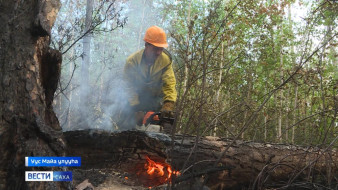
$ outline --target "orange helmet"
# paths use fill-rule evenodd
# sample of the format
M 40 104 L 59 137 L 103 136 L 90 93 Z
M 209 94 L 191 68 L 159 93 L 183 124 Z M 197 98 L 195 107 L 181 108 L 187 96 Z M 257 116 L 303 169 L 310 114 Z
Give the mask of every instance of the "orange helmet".
M 149 43 L 157 47 L 164 47 L 164 48 L 168 47 L 168 45 L 166 39 L 166 35 L 163 29 L 157 26 L 152 26 L 147 29 L 147 30 L 144 37 L 144 41 Z

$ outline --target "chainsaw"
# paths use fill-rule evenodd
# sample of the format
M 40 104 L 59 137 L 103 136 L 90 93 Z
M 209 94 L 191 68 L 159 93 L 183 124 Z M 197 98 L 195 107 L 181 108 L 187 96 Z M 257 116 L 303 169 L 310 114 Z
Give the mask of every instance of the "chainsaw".
M 156 125 L 160 126 L 160 128 L 159 132 L 163 132 L 169 134 L 173 133 L 172 132 L 172 127 L 174 123 L 175 119 L 174 114 L 175 116 L 175 112 L 170 111 L 162 112 L 158 112 L 148 111 L 144 116 L 142 124 L 147 128 L 152 125 Z

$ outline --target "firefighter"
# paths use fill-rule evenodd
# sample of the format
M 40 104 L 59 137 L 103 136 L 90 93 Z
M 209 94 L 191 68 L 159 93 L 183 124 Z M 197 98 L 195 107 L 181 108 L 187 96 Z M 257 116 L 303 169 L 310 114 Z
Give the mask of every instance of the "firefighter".
M 177 94 L 175 86 L 176 85 L 176 81 L 172 65 L 172 59 L 170 53 L 164 48 L 168 47 L 165 33 L 163 29 L 157 26 L 151 26 L 146 32 L 144 37 L 145 45 L 144 49 L 142 49 L 134 53 L 127 58 L 124 68 L 124 75 L 127 85 L 127 91 L 129 95 L 128 100 L 130 106 L 130 110 L 133 114 L 135 118 L 134 121 L 139 125 L 141 124 L 145 112 L 150 111 L 154 111 L 169 112 L 174 110 L 175 103 Z M 127 121 L 129 125 L 133 125 L 132 121 Z

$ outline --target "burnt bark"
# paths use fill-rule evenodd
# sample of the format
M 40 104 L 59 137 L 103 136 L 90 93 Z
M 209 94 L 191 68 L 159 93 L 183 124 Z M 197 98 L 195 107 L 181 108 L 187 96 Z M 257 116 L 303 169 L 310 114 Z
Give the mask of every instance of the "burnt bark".
M 25 171 L 34 170 L 58 170 L 58 168 L 25 168 L 24 161 L 26 156 L 61 156 L 65 155 L 65 143 L 63 138 L 62 131 L 57 118 L 52 109 L 52 103 L 54 94 L 60 74 L 61 60 L 61 56 L 60 52 L 49 48 L 51 28 L 56 18 L 60 5 L 59 0 L 35 0 L 33 1 L 0 1 L 0 97 L 0 189 L 65 189 L 67 184 L 54 182 L 25 182 Z
M 304 186 L 314 184 L 335 188 L 337 184 L 337 167 L 338 159 L 336 151 L 331 149 L 307 148 L 296 146 L 277 144 L 268 144 L 238 141 L 234 142 L 230 139 L 224 139 L 216 137 L 203 137 L 199 140 L 197 152 L 194 152 L 196 161 L 187 160 L 195 142 L 195 137 L 191 136 L 187 137 L 176 135 L 174 148 L 172 150 L 171 141 L 166 136 L 136 131 L 127 131 L 116 133 L 109 133 L 102 131 L 84 130 L 86 131 L 71 131 L 63 133 L 69 145 L 67 151 L 70 156 L 82 156 L 82 170 L 97 169 L 109 169 L 128 173 L 128 177 L 137 181 L 139 176 L 134 175 L 137 171 L 139 163 L 143 163 L 146 156 L 159 161 L 170 163 L 175 170 L 179 170 L 182 174 L 173 180 L 173 189 L 195 189 L 197 183 L 203 184 L 203 176 L 208 175 L 208 180 L 205 185 L 212 189 L 260 189 L 276 187 L 284 187 L 288 189 L 301 189 L 303 186 L 293 186 L 300 183 Z M 217 166 L 213 165 L 227 146 L 231 146 Z M 95 184 L 97 187 L 103 181 Z M 186 161 L 186 168 L 182 168 Z M 102 175 L 101 179 L 105 179 Z

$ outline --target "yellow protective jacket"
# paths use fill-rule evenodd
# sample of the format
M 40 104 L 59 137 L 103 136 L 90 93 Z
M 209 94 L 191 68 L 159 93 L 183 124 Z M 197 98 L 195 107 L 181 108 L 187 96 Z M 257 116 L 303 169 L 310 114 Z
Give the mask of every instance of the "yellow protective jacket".
M 163 102 L 166 101 L 176 101 L 177 94 L 175 86 L 176 86 L 176 81 L 172 65 L 172 61 L 169 54 L 165 49 L 159 57 L 158 57 L 153 65 L 149 66 L 145 63 L 143 54 L 144 50 L 143 49 L 131 55 L 127 58 L 126 63 L 124 69 L 124 77 L 127 82 L 127 87 L 129 94 L 129 102 L 131 106 L 134 106 L 140 104 L 140 97 L 145 95 L 155 97 L 162 97 Z

